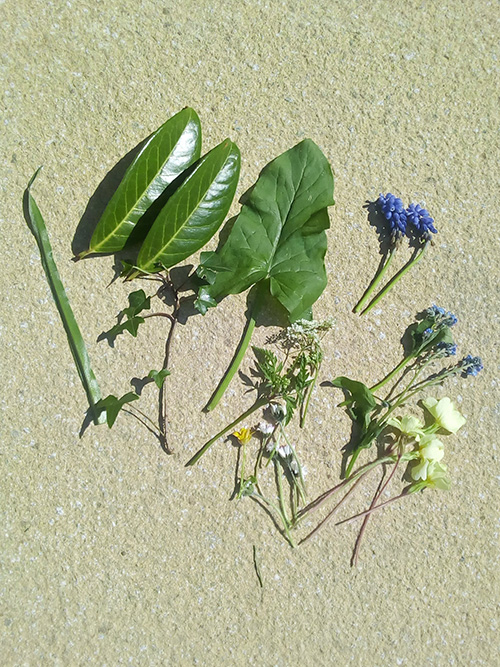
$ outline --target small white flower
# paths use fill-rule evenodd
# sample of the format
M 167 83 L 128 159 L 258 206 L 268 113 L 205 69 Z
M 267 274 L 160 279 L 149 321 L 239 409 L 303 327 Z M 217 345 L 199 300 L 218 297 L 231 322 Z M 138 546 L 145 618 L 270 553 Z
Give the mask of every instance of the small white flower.
M 264 435 L 270 435 L 274 432 L 275 428 L 274 425 L 266 421 L 261 421 L 258 425 L 258 431 Z
M 290 469 L 292 473 L 296 476 L 299 476 L 300 470 L 299 472 L 299 467 L 297 461 L 294 459 L 293 458 L 290 462 Z
M 276 446 L 276 442 L 275 444 L 274 440 L 270 439 L 267 443 L 265 448 L 267 453 L 269 453 L 273 452 Z
M 442 397 L 439 401 L 433 397 L 428 397 L 422 401 L 423 404 L 434 418 L 437 425 L 445 430 L 455 434 L 465 424 L 466 420 L 461 413 L 457 410 L 449 397 Z
M 291 455 L 292 451 L 289 445 L 285 444 L 287 445 L 281 445 L 277 450 L 279 456 L 283 458 L 286 458 Z

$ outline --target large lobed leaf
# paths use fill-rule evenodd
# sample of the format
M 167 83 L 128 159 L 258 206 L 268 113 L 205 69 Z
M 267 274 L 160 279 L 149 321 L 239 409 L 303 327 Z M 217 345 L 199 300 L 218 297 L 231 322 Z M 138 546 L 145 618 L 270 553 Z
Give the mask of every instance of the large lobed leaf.
M 326 207 L 333 204 L 333 175 L 327 159 L 312 140 L 306 139 L 272 161 L 263 169 L 255 185 L 248 195 L 226 241 L 218 251 L 203 254 L 198 272 L 209 284 L 201 287 L 196 305 L 201 312 L 216 304 L 216 300 L 231 294 L 239 293 L 268 278 L 270 292 L 288 311 L 290 322 L 302 318 L 324 290 L 327 282 L 324 261 L 327 245 L 325 230 L 330 226 Z
M 97 381 L 91 367 L 87 349 L 70 304 L 56 265 L 46 227 L 42 216 L 36 202 L 31 194 L 31 187 L 39 171 L 38 169 L 29 182 L 24 195 L 25 213 L 27 223 L 37 243 L 40 253 L 42 265 L 57 308 L 67 335 L 68 342 L 83 386 L 86 392 L 92 416 L 96 424 L 106 421 L 106 415 L 98 405 L 101 395 Z
M 89 249 L 80 255 L 80 258 L 90 253 L 110 253 L 122 250 L 138 221 L 152 204 L 179 175 L 199 158 L 201 151 L 201 129 L 199 117 L 193 109 L 185 108 L 171 118 L 150 136 L 126 172 L 123 179 L 108 204 L 91 238 Z
M 169 199 L 158 215 L 140 250 L 137 261 L 138 268 L 147 273 L 170 268 L 196 252 L 208 242 L 219 228 L 228 212 L 231 205 L 239 178 L 240 164 L 240 153 L 237 145 L 227 139 L 199 160 L 187 178 Z

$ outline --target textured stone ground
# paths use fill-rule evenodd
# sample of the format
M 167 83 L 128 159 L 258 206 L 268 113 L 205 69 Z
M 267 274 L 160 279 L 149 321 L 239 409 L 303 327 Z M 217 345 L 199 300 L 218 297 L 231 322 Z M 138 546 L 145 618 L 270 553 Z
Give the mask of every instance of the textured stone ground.
M 495 665 L 498 659 L 499 546 L 498 389 L 498 34 L 499 11 L 497 2 L 311 2 L 77 1 L 0 1 L 2 293 L 1 503 L 2 507 L 1 573 L 2 663 L 6 665 L 154 664 L 363 665 Z M 33 190 L 47 223 L 62 276 L 85 335 L 97 377 L 105 394 L 129 391 L 129 381 L 161 363 L 164 328 L 149 322 L 137 340 L 123 336 L 113 349 L 95 340 L 125 304 L 129 286 L 113 282 L 113 258 L 71 263 L 71 241 L 91 195 L 116 162 L 165 119 L 188 104 L 201 114 L 206 149 L 229 135 L 239 145 L 243 158 L 239 196 L 251 185 L 266 162 L 307 135 L 318 142 L 336 172 L 336 206 L 332 209 L 327 264 L 330 284 L 316 307 L 317 317 L 335 316 L 336 330 L 327 341 L 323 380 L 342 374 L 374 383 L 401 358 L 400 337 L 417 312 L 436 302 L 460 317 L 455 332 L 461 353 L 481 354 L 486 369 L 477 379 L 451 381 L 442 391 L 456 400 L 469 422 L 448 444 L 447 460 L 454 485 L 448 493 L 423 493 L 391 508 L 371 522 L 358 569 L 348 567 L 357 527 L 328 528 L 305 546 L 293 551 L 277 533 L 269 518 L 249 501 L 230 501 L 236 457 L 233 447 L 220 442 L 193 470 L 183 466 L 204 440 L 250 403 L 236 380 L 218 411 L 206 416 L 200 411 L 226 366 L 244 323 L 244 297 L 232 297 L 205 318 L 193 317 L 176 332 L 172 354 L 170 429 L 175 455 L 166 457 L 148 432 L 123 415 L 113 430 L 90 428 L 79 438 L 86 401 L 21 206 L 23 189 L 36 167 L 45 166 Z M 362 205 L 386 190 L 427 205 L 440 229 L 433 250 L 373 314 L 361 319 L 350 312 L 378 265 L 378 243 Z M 295 441 L 308 470 L 311 496 L 335 482 L 350 426 L 333 389 L 317 388 L 308 427 Z M 154 414 L 155 394 L 148 386 L 141 401 Z M 264 586 L 260 589 L 252 559 L 255 544 Z M 366 489 L 353 502 L 361 508 L 370 498 Z M 260 328 L 254 340 L 262 344 L 268 332 Z

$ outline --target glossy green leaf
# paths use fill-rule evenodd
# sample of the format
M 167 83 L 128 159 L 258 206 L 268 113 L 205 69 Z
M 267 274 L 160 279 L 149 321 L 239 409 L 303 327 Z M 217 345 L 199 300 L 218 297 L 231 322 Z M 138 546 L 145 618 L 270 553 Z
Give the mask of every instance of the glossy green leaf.
M 105 411 L 107 424 L 110 429 L 113 426 L 119 413 L 125 405 L 139 399 L 139 396 L 133 392 L 129 392 L 120 398 L 115 397 L 114 395 L 110 395 L 98 402 L 96 406 L 100 410 Z
M 79 255 L 82 257 L 90 253 L 110 253 L 122 250 L 138 221 L 152 204 L 164 191 L 171 182 L 199 158 L 201 151 L 201 128 L 199 119 L 194 109 L 186 108 L 170 119 L 150 136 L 126 172 L 123 179 L 108 204 L 91 238 L 89 249 Z
M 159 389 L 161 389 L 167 376 L 171 374 L 168 369 L 165 368 L 159 371 L 153 370 L 149 371 L 148 378 L 153 379 Z
M 192 172 L 166 203 L 158 215 L 139 252 L 137 264 L 142 271 L 151 273 L 163 268 L 170 268 L 196 252 L 208 242 L 219 228 L 228 212 L 233 199 L 239 177 L 240 165 L 240 154 L 236 145 L 227 138 L 199 160 Z
M 325 230 L 330 226 L 326 207 L 333 204 L 333 175 L 328 161 L 316 144 L 310 140 L 304 140 L 269 163 L 262 171 L 255 185 L 250 192 L 225 242 L 218 251 L 203 254 L 198 272 L 209 284 L 200 289 L 196 307 L 202 312 L 213 305 L 215 300 L 230 294 L 240 293 L 256 283 L 269 278 L 269 291 L 287 310 L 291 322 L 301 318 L 323 292 L 327 282 L 324 261 L 327 244 Z
M 57 268 L 44 221 L 39 209 L 31 193 L 31 187 L 40 169 L 32 177 L 24 194 L 25 217 L 29 227 L 35 238 L 40 252 L 42 265 L 56 305 L 67 335 L 69 345 L 83 386 L 86 392 L 92 416 L 96 424 L 105 422 L 106 416 L 96 406 L 101 397 L 99 386 L 90 365 L 90 361 L 85 344 L 71 307 Z

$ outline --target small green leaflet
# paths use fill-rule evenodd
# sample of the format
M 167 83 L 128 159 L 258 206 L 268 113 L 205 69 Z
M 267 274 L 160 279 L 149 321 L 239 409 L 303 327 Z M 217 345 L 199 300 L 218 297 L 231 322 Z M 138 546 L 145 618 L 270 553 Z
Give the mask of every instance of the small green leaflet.
M 112 253 L 122 250 L 140 218 L 153 203 L 178 176 L 199 158 L 201 151 L 201 129 L 199 117 L 193 109 L 187 107 L 171 118 L 150 136 L 126 172 L 123 179 L 108 204 L 91 238 L 89 249 L 80 254 L 80 258 L 92 253 Z
M 105 423 L 105 414 L 96 408 L 101 396 L 97 381 L 90 365 L 90 361 L 84 341 L 67 296 L 56 265 L 45 224 L 39 209 L 31 193 L 31 187 L 41 168 L 39 168 L 29 182 L 24 195 L 25 218 L 30 230 L 35 238 L 39 249 L 43 268 L 57 308 L 67 335 L 68 343 L 83 386 L 86 392 L 92 416 L 95 424 Z
M 120 398 L 119 399 L 113 395 L 110 395 L 105 398 L 100 400 L 96 405 L 96 408 L 102 410 L 106 415 L 106 419 L 109 429 L 113 426 L 119 413 L 124 406 L 129 403 L 139 399 L 139 396 L 133 392 L 129 392 Z
M 238 147 L 228 138 L 199 160 L 186 179 L 169 199 L 158 215 L 140 250 L 136 264 L 143 272 L 150 273 L 172 267 L 196 252 L 208 242 L 220 227 L 231 205 L 239 178 L 240 166 L 240 153 Z
M 137 337 L 138 328 L 140 324 L 144 323 L 144 318 L 139 315 L 141 311 L 150 309 L 150 301 L 151 297 L 146 297 L 145 293 L 142 289 L 128 294 L 129 307 L 125 308 L 120 315 L 120 322 L 102 336 L 112 341 L 121 333 L 128 331 L 133 337 Z M 127 319 L 123 320 L 124 316 Z
M 195 305 L 202 314 L 218 300 L 230 294 L 239 293 L 264 280 L 269 279 L 269 292 L 287 309 L 291 323 L 303 317 L 324 290 L 327 281 L 324 261 L 327 245 L 325 230 L 330 226 L 327 207 L 333 204 L 333 175 L 327 159 L 312 140 L 306 139 L 276 158 L 263 169 L 255 185 L 250 191 L 226 241 L 218 251 L 202 254 L 198 274 L 209 283 L 201 288 Z
M 153 370 L 149 371 L 148 378 L 153 379 L 159 389 L 161 389 L 164 383 L 166 377 L 170 375 L 170 371 L 165 368 L 159 371 Z

